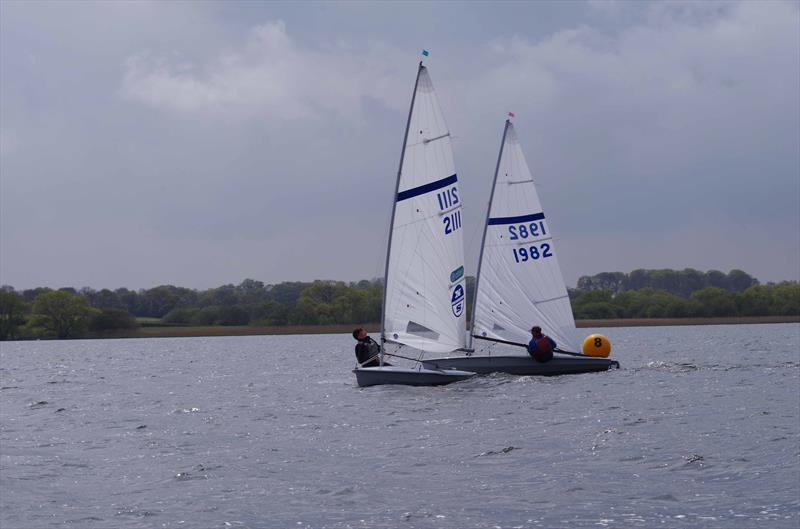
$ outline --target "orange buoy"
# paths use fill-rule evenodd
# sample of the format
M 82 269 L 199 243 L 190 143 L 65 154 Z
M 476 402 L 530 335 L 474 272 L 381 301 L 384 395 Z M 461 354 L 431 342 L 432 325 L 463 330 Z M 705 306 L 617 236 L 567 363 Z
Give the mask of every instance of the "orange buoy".
M 585 338 L 582 345 L 582 353 L 590 356 L 607 358 L 611 351 L 611 343 L 605 336 L 598 334 L 592 334 Z

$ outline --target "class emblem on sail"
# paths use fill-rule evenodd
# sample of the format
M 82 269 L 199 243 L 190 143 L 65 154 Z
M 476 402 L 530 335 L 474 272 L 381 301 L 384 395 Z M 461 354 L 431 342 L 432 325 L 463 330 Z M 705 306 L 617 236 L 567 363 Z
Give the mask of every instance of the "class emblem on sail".
M 464 273 L 464 268 L 465 267 L 461 266 L 459 268 L 453 271 L 450 275 L 450 282 L 453 283 L 457 282 L 463 275 Z
M 453 293 L 451 297 L 451 301 L 452 311 L 455 317 L 458 318 L 463 314 L 465 295 L 464 290 L 461 283 L 454 288 Z

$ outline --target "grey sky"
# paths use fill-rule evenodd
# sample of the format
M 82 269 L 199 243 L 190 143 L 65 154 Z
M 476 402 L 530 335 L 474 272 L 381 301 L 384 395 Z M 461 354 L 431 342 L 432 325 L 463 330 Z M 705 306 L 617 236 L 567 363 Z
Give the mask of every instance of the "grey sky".
M 464 202 L 467 272 L 474 275 L 481 229 L 505 113 L 511 110 L 559 245 L 560 260 L 568 285 L 584 274 L 640 268 L 743 269 L 766 281 L 799 278 L 800 258 L 800 6 L 795 2 L 562 2 L 492 3 L 18 2 L 0 2 L 0 283 L 26 288 L 35 286 L 150 287 L 166 283 L 202 289 L 250 277 L 270 283 L 321 278 L 351 280 L 381 276 L 392 192 L 419 50 L 430 49 L 429 68 L 451 130 Z

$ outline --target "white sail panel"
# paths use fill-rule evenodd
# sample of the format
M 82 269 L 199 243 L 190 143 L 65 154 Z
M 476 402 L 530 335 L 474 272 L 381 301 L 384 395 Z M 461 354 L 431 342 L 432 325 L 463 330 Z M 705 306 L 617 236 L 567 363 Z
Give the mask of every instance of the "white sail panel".
M 461 201 L 449 134 L 426 67 L 420 66 L 419 74 L 404 152 L 392 227 L 387 272 L 386 298 L 384 308 L 384 339 L 431 352 L 451 352 L 466 345 L 465 324 L 466 306 Z
M 507 121 L 505 139 L 501 153 L 488 218 L 476 295 L 474 335 L 527 343 L 530 339 L 530 327 L 538 325 L 562 347 L 574 349 L 574 336 L 575 324 L 567 291 L 559 265 L 551 229 L 540 202 L 535 185 L 513 125 Z

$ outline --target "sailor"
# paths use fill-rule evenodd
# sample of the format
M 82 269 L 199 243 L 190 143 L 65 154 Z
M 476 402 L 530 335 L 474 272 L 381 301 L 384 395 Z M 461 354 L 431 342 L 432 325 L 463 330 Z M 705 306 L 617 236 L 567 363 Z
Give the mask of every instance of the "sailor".
M 549 361 L 553 358 L 553 351 L 557 346 L 555 341 L 542 333 L 541 327 L 537 326 L 533 326 L 531 330 L 532 338 L 528 345 L 528 353 L 538 362 L 543 363 Z
M 371 338 L 363 328 L 358 328 L 353 331 L 353 336 L 358 342 L 355 347 L 355 352 L 358 362 L 361 367 L 377 367 L 381 365 L 379 357 L 380 351 L 380 345 Z M 384 361 L 382 365 L 391 365 Z

